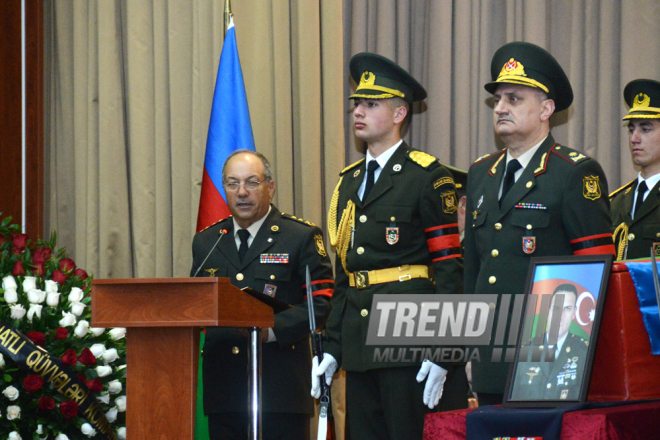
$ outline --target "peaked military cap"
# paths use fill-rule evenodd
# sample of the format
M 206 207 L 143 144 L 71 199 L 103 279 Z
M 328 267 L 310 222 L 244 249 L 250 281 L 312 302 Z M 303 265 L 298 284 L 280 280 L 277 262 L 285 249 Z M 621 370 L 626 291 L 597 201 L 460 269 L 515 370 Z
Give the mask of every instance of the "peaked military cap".
M 369 99 L 383 99 L 397 97 L 403 98 L 409 103 L 425 99 L 427 95 L 425 90 L 408 72 L 390 60 L 380 55 L 365 52 L 354 55 L 350 61 L 350 74 L 358 85 L 355 92 L 348 99 L 364 98 Z
M 522 85 L 543 90 L 555 103 L 555 111 L 559 112 L 569 107 L 573 100 L 573 92 L 568 78 L 559 64 L 551 54 L 544 49 L 534 44 L 523 42 L 512 42 L 503 46 L 496 51 L 491 62 L 491 72 L 492 82 L 486 84 L 485 88 L 489 93 L 493 94 L 499 84 L 505 83 Z
M 644 79 L 638 79 L 632 81 L 625 86 L 623 94 L 625 102 L 630 108 L 629 113 L 622 119 L 625 120 L 636 118 L 651 119 L 660 118 L 660 82 L 654 80 Z

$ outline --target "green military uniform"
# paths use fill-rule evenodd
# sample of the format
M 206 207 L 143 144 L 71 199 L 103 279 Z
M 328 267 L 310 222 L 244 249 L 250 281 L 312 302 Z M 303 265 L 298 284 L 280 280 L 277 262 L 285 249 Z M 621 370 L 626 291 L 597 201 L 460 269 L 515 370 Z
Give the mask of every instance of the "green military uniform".
M 540 346 L 527 346 L 530 348 L 527 360 L 516 365 L 515 384 L 511 398 L 513 400 L 579 400 L 583 375 L 588 348 L 588 341 L 571 333 L 568 333 L 557 358 L 552 362 L 531 362 L 532 355 L 540 350 L 542 360 L 546 355 L 546 351 L 555 348 Z
M 275 315 L 273 330 L 277 340 L 263 345 L 262 398 L 264 413 L 314 414 L 313 399 L 309 396 L 311 359 L 309 339 L 309 325 L 306 301 L 306 265 L 310 269 L 317 325 L 322 327 L 330 313 L 330 300 L 334 286 L 331 262 L 324 247 L 321 230 L 315 225 L 282 213 L 273 206 L 241 262 L 234 236 L 232 217 L 226 219 L 196 234 L 193 241 L 193 259 L 191 277 L 207 255 L 211 252 L 198 276 L 229 277 L 232 284 L 240 288 L 250 287 L 294 306 Z M 233 329 L 208 327 L 206 335 L 203 357 L 204 410 L 207 415 L 218 413 L 245 413 L 247 409 L 247 339 Z M 218 244 L 216 249 L 211 250 L 218 237 L 219 232 L 224 229 L 228 231 Z
M 539 147 L 513 186 L 500 203 L 498 193 L 505 172 L 506 150 L 479 159 L 469 168 L 466 225 L 464 242 L 465 294 L 497 294 L 500 299 L 502 294 L 523 294 L 530 257 L 599 254 L 613 253 L 607 182 L 602 169 L 596 161 L 575 150 L 557 144 L 550 133 Z M 542 88 L 555 101 L 557 111 L 567 108 L 572 100 L 572 93 L 568 79 L 552 56 L 539 47 L 526 43 L 511 43 L 500 48 L 494 56 L 491 71 L 494 81 L 486 85 L 487 91 L 494 92 L 498 83 L 510 83 Z M 475 392 L 496 395 L 504 393 L 510 365 L 505 359 L 507 337 L 495 347 L 495 331 L 498 326 L 494 325 L 491 345 L 480 348 L 480 361 L 472 362 L 472 388 Z M 511 311 L 496 309 L 495 324 L 500 313 L 506 313 L 509 329 Z
M 631 216 L 638 180 L 635 179 L 610 195 L 611 201 L 611 216 L 613 225 L 616 229 L 614 236 L 618 259 L 649 258 L 651 248 L 660 258 L 660 183 L 653 186 L 633 218 Z M 652 80 L 639 79 L 630 82 L 624 89 L 624 99 L 630 107 L 630 111 L 622 120 L 643 119 L 660 119 L 660 82 Z
M 423 402 L 424 382 L 418 384 L 415 379 L 422 358 L 396 363 L 388 359 L 374 360 L 375 346 L 366 346 L 366 340 L 373 297 L 378 294 L 453 294 L 462 292 L 462 269 L 459 262 L 460 248 L 456 217 L 457 203 L 454 181 L 450 172 L 432 156 L 411 148 L 403 141 L 386 163 L 367 197 L 363 201 L 357 193 L 365 179 L 366 165 L 363 159 L 343 170 L 331 203 L 328 223 L 331 242 L 337 249 L 336 284 L 331 313 L 327 325 L 327 340 L 324 347 L 346 371 L 347 418 L 352 438 L 369 439 L 386 438 L 395 439 L 422 438 L 424 416 L 428 411 Z M 409 102 L 425 99 L 426 92 L 409 74 L 389 60 L 374 54 L 359 54 L 351 59 L 351 75 L 359 84 L 352 99 L 383 99 L 399 97 Z M 442 364 L 448 372 L 443 395 L 437 408 L 442 410 L 467 407 L 467 383 L 463 367 Z

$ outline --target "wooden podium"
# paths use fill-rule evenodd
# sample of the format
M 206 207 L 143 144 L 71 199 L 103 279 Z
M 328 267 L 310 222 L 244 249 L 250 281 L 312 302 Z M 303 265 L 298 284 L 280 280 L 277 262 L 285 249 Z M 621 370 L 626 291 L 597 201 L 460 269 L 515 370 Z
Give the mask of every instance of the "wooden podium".
M 127 376 L 126 381 L 127 403 L 127 439 L 194 440 L 194 430 L 199 350 L 199 327 L 203 326 L 268 328 L 274 326 L 274 314 L 272 308 L 231 285 L 228 278 L 153 278 L 149 279 L 108 279 L 92 281 L 92 327 L 127 327 Z

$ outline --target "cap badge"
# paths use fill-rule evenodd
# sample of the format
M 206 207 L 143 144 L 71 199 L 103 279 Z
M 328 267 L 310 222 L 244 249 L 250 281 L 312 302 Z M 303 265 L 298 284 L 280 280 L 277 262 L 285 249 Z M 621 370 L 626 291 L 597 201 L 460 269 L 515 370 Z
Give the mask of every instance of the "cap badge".
M 513 58 L 510 59 L 503 67 L 500 73 L 499 77 L 507 75 L 527 76 L 524 70 L 524 66 Z
M 372 73 L 368 71 L 365 71 L 362 75 L 360 81 L 360 83 L 358 89 L 363 87 L 366 86 L 372 86 L 375 84 L 376 76 Z
M 650 104 L 650 97 L 644 93 L 640 93 L 635 96 L 635 98 L 633 102 L 633 108 L 640 107 L 648 107 Z

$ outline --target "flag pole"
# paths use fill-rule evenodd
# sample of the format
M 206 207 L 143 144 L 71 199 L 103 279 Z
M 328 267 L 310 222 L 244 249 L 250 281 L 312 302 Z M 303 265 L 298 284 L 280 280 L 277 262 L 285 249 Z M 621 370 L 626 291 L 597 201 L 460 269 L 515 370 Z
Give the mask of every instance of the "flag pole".
M 231 11 L 231 7 L 230 0 L 225 0 L 224 13 L 224 34 L 225 36 L 229 27 L 230 21 L 233 15 Z

